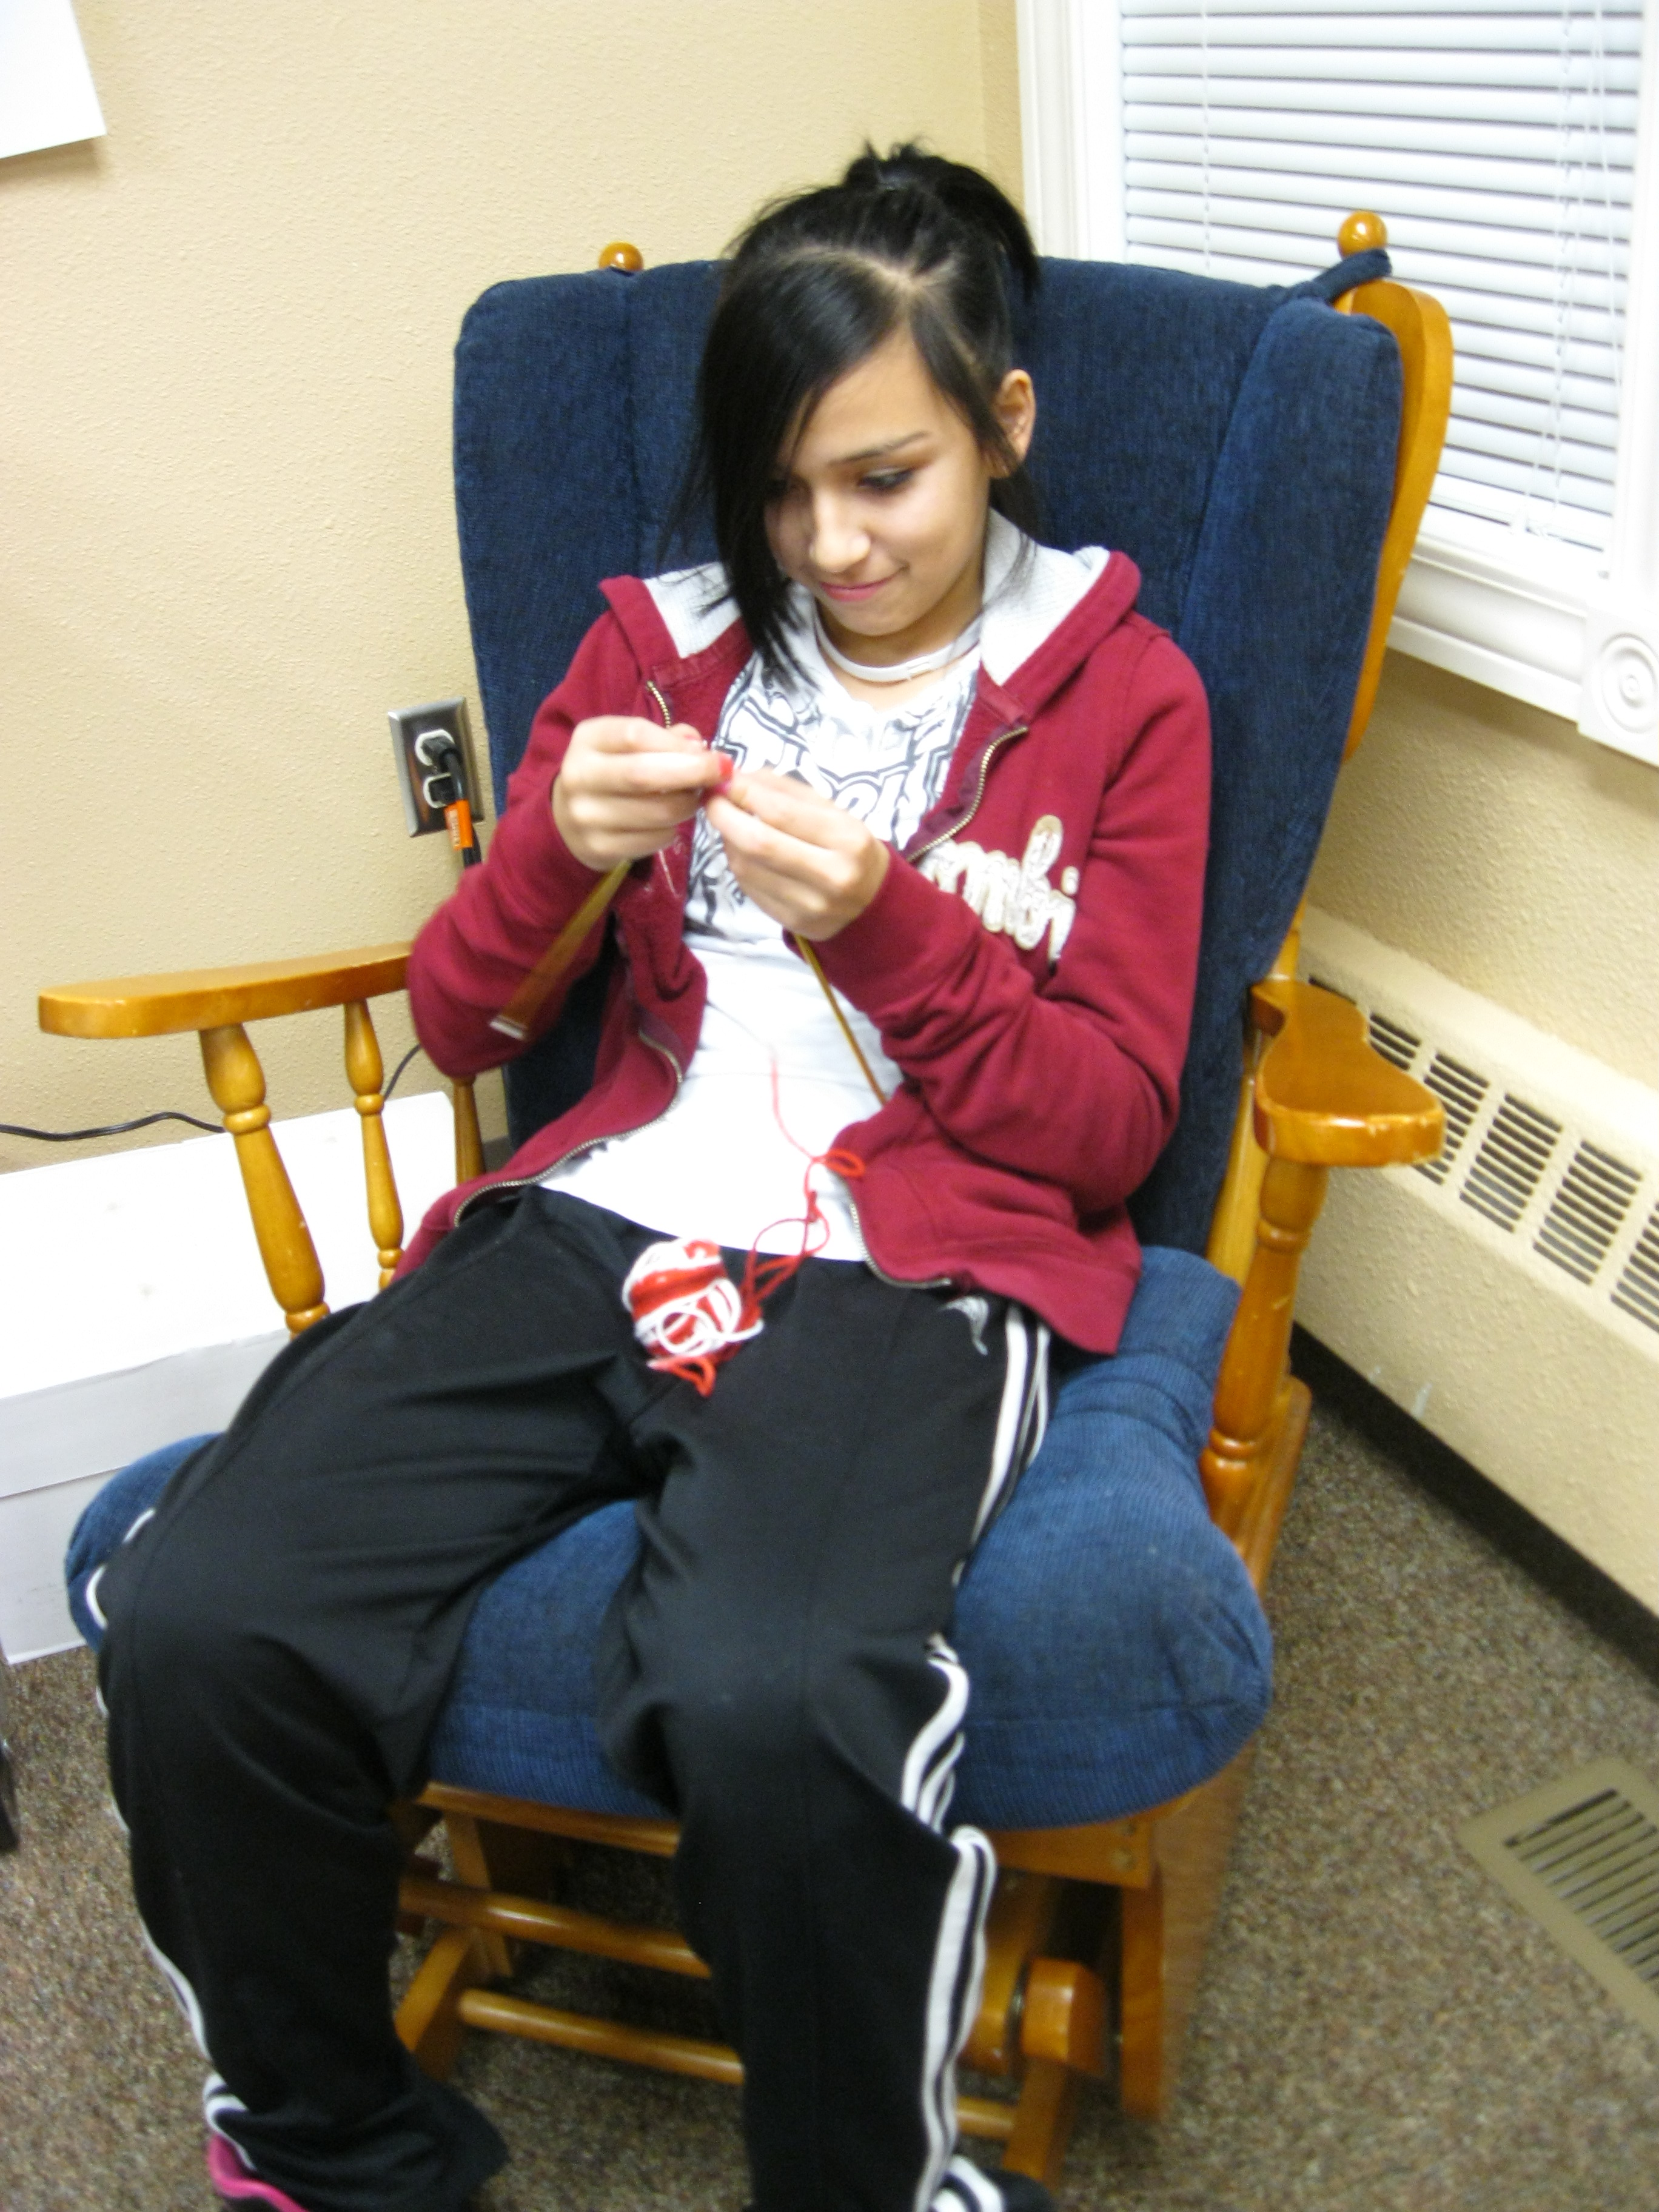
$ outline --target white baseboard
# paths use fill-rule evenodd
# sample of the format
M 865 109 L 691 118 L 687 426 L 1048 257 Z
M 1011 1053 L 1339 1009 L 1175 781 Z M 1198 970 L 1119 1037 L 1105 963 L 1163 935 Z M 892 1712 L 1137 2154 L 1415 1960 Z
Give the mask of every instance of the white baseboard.
M 15 1257 L 0 1299 L 0 1649 L 15 1662 L 78 1642 L 62 1589 L 63 1549 L 79 1512 L 110 1473 L 175 1437 L 222 1427 L 286 1335 L 259 1262 L 229 1138 L 210 1137 L 0 1176 L 0 1247 Z M 330 1302 L 337 1308 L 374 1294 L 378 1268 L 365 1215 L 359 1117 L 351 1109 L 276 1125 L 280 1149 L 314 1236 Z M 409 1235 L 425 1208 L 453 1183 L 453 1132 L 447 1096 L 431 1093 L 390 1103 L 385 1118 Z

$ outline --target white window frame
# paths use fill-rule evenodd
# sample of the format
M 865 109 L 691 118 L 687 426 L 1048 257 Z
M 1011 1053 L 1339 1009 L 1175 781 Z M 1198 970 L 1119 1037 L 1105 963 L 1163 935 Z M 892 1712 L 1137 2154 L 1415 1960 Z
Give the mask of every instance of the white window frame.
M 1606 580 L 1587 591 L 1577 565 L 1541 544 L 1516 562 L 1498 561 L 1435 534 L 1431 516 L 1418 543 L 1389 634 L 1392 647 L 1566 718 L 1596 740 L 1659 768 L 1659 0 L 1646 0 L 1622 386 L 1624 395 Z M 1025 211 L 1042 252 L 1083 258 L 1121 259 L 1125 250 L 1120 14 L 1117 0 L 1017 0 Z

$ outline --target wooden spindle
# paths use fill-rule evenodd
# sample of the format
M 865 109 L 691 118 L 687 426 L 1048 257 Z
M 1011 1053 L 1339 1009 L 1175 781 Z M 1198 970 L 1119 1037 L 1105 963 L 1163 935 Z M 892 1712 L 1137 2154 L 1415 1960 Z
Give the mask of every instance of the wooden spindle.
M 380 1267 L 379 1287 L 387 1287 L 402 1257 L 403 1217 L 384 1124 L 383 1061 L 367 1001 L 356 1000 L 344 1005 L 344 1060 L 356 1109 L 361 1116 L 368 1220 Z
M 1228 1534 L 1236 1534 L 1273 1437 L 1286 1383 L 1288 1351 L 1300 1262 L 1324 1200 L 1328 1169 L 1275 1158 L 1268 1160 L 1261 1187 L 1256 1248 L 1218 1376 L 1213 1424 L 1200 1466 L 1213 1518 Z
M 466 1182 L 483 1174 L 485 1168 L 472 1079 L 456 1079 L 453 1085 L 453 1106 L 455 1140 L 455 1170 L 458 1184 Z
M 263 1068 L 243 1027 L 239 1024 L 203 1030 L 198 1035 L 209 1089 L 234 1139 L 259 1250 L 271 1290 L 284 1312 L 290 1332 L 297 1334 L 326 1314 L 323 1277 L 313 1242 L 270 1130 Z

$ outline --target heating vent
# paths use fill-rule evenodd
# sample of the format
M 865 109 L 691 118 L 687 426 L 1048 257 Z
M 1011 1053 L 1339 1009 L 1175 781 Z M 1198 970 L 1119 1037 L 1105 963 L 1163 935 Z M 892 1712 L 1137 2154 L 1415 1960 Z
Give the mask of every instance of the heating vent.
M 1659 1210 L 1646 1224 L 1613 1294 L 1613 1303 L 1633 1318 L 1659 1334 Z
M 1503 1229 L 1512 1230 L 1541 1181 L 1561 1130 L 1561 1124 L 1512 1096 L 1505 1096 L 1469 1170 L 1461 1194 L 1462 1200 Z
M 1443 1183 L 1490 1086 L 1487 1080 L 1444 1053 L 1437 1053 L 1423 1079 L 1427 1088 L 1441 1100 L 1445 1110 L 1446 1135 L 1441 1152 L 1435 1159 L 1420 1164 L 1419 1171 L 1436 1183 Z
M 1606 1758 L 1462 1826 L 1459 1838 L 1477 1860 L 1567 1952 L 1596 1977 L 1631 2017 L 1659 2036 L 1659 1790 L 1623 1760 Z
M 1378 1054 L 1402 1071 L 1408 1071 L 1421 1046 L 1421 1040 L 1404 1027 L 1374 1010 L 1369 1016 L 1368 1025 L 1370 1042 Z
M 1498 1248 L 1536 1285 L 1589 1312 L 1642 1362 L 1659 1359 L 1659 1094 L 1329 915 L 1309 909 L 1303 939 L 1309 966 L 1323 987 L 1348 999 L 1365 1018 L 1373 1049 L 1426 1086 L 1445 1109 L 1445 1141 L 1437 1159 L 1390 1172 L 1424 1202 L 1457 1221 L 1463 1232 Z
M 1586 1285 L 1593 1281 L 1629 1213 L 1639 1186 L 1640 1175 L 1620 1160 L 1587 1142 L 1580 1146 L 1549 1207 L 1535 1249 Z

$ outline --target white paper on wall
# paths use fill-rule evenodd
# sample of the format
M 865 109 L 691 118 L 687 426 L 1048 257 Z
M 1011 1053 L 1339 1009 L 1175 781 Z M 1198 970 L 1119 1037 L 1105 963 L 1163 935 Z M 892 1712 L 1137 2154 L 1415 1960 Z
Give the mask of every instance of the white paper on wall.
M 0 0 L 0 158 L 105 135 L 106 128 L 70 0 Z

